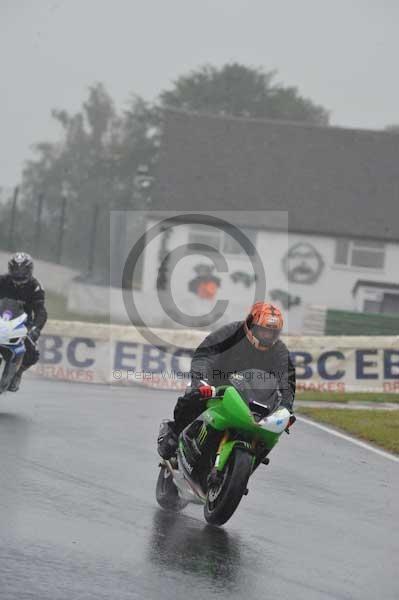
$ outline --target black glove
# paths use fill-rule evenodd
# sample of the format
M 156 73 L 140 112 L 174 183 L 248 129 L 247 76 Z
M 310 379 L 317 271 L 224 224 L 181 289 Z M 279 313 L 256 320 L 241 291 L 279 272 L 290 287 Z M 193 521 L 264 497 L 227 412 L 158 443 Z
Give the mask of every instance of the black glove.
M 34 326 L 29 330 L 28 335 L 28 336 L 33 343 L 36 343 L 40 336 L 41 332 L 38 327 Z
M 288 424 L 285 430 L 288 435 L 289 433 L 290 427 L 295 423 L 297 419 L 292 410 L 291 408 L 290 412 L 290 416 Z

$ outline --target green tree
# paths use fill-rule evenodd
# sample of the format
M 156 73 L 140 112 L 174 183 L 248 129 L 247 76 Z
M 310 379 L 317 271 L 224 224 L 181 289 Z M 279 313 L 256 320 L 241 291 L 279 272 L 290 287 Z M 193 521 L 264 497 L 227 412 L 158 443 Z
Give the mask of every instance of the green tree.
M 314 104 L 311 100 L 301 97 L 295 87 L 286 87 L 274 82 L 275 72 L 266 72 L 261 69 L 252 68 L 236 63 L 232 63 L 219 68 L 211 66 L 204 66 L 186 75 L 179 77 L 172 88 L 161 93 L 160 98 L 162 106 L 168 106 L 190 111 L 205 112 L 215 114 L 286 120 L 311 123 L 319 125 L 328 125 L 329 119 L 329 113 L 322 107 Z
M 181 109 L 216 114 L 299 121 L 328 126 L 328 111 L 299 95 L 298 90 L 274 82 L 275 73 L 234 63 L 218 68 L 207 65 L 180 77 L 170 90 L 162 91 L 155 106 L 136 96 L 131 98 L 125 111 L 118 115 L 111 98 L 104 86 L 98 83 L 90 87 L 87 99 L 75 115 L 63 110 L 53 110 L 52 115 L 61 127 L 61 137 L 58 143 L 41 142 L 36 145 L 36 158 L 27 163 L 23 173 L 21 201 L 16 239 L 22 238 L 24 249 L 35 251 L 35 223 L 38 199 L 43 195 L 42 230 L 40 252 L 42 257 L 54 260 L 58 247 L 60 214 L 63 196 L 67 197 L 67 214 L 63 250 L 63 262 L 84 270 L 88 262 L 90 230 L 94 214 L 98 210 L 99 219 L 96 251 L 98 268 L 104 272 L 108 271 L 108 258 L 109 210 L 139 207 L 144 198 L 135 192 L 135 177 L 141 165 L 146 165 L 151 172 L 157 160 L 163 108 L 169 106 Z M 2 209 L 2 216 L 10 213 L 10 202 Z
M 155 111 L 143 100 L 137 97 L 133 97 L 128 108 L 121 116 L 116 113 L 112 100 L 101 83 L 90 87 L 87 100 L 83 103 L 82 110 L 75 114 L 70 114 L 64 110 L 53 110 L 52 115 L 61 127 L 62 133 L 60 143 L 40 143 L 35 146 L 37 158 L 28 162 L 23 173 L 23 192 L 24 204 L 22 228 L 26 231 L 33 231 L 36 207 L 40 195 L 44 197 L 41 255 L 52 260 L 57 251 L 62 196 L 67 197 L 67 215 L 63 256 L 63 262 L 79 267 L 83 270 L 88 261 L 90 229 L 96 207 L 99 208 L 97 262 L 106 271 L 109 263 L 108 254 L 109 211 L 113 209 L 124 209 L 134 207 L 134 176 L 140 164 L 152 165 L 157 146 L 154 140 L 154 130 L 157 120 Z M 24 246 L 29 248 L 29 239 Z

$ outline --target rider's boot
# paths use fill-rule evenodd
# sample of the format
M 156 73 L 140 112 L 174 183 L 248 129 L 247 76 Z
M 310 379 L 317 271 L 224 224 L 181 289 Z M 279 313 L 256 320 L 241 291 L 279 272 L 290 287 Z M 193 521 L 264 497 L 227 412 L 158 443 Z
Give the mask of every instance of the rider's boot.
M 158 452 L 161 457 L 166 460 L 170 459 L 176 452 L 178 445 L 178 435 L 174 428 L 174 422 L 165 420 L 161 422 L 158 438 Z

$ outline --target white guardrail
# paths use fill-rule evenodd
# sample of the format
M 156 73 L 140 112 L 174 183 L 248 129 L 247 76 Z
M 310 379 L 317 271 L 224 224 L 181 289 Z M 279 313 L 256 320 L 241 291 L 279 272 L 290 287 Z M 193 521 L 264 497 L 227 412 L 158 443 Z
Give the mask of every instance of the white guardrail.
M 154 329 L 150 330 L 165 341 L 159 349 L 149 341 L 146 331 L 130 326 L 54 321 L 49 320 L 39 341 L 40 361 L 30 370 L 37 376 L 58 380 L 121 385 L 143 385 L 158 389 L 182 390 L 188 382 L 192 351 L 206 336 L 204 331 Z M 288 336 L 283 338 L 289 349 L 297 371 L 297 388 L 320 391 L 354 391 L 399 392 L 399 336 L 365 337 L 361 336 L 297 337 Z

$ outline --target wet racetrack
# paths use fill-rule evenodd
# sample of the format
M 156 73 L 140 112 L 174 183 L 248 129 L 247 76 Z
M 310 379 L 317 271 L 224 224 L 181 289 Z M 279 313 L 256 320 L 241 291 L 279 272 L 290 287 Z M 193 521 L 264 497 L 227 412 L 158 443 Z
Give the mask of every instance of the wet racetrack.
M 161 417 L 170 416 L 176 395 L 134 388 L 121 389 L 25 379 L 21 392 L 0 397 L 0 600 L 85 600 L 241 598 L 305 599 L 396 600 L 399 596 L 397 569 L 399 554 L 399 464 L 300 422 L 290 437 L 285 435 L 271 457 L 271 466 L 259 469 L 250 482 L 250 491 L 231 520 L 221 529 L 205 526 L 201 507 L 191 506 L 178 516 L 158 510 L 153 492 L 158 468 L 154 441 Z

